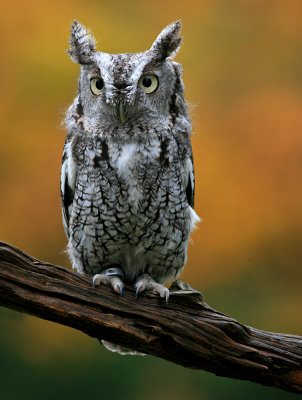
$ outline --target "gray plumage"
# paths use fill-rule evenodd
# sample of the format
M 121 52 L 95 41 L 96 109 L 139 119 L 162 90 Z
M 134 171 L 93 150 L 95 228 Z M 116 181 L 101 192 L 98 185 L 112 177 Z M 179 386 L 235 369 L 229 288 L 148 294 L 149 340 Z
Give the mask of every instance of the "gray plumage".
M 194 211 L 194 172 L 190 137 L 191 125 L 184 96 L 181 66 L 171 59 L 179 49 L 181 40 L 179 33 L 181 26 L 180 20 L 171 24 L 162 31 L 148 51 L 132 54 L 106 54 L 95 50 L 95 43 L 85 28 L 75 21 L 71 29 L 70 48 L 69 53 L 73 61 L 81 65 L 77 96 L 67 112 L 65 121 L 67 132 L 62 161 L 61 188 L 64 227 L 68 238 L 68 250 L 73 266 L 80 272 L 92 276 L 94 285 L 102 283 L 111 285 L 116 292 L 122 293 L 123 283 L 134 285 L 139 293 L 145 290 L 154 290 L 167 299 L 169 292 L 163 285 L 166 281 L 178 278 L 186 262 L 189 236 L 199 218 Z

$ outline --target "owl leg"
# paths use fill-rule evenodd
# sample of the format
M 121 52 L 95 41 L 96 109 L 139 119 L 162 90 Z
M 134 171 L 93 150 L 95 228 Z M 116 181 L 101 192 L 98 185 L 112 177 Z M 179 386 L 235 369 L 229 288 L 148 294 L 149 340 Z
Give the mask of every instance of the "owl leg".
M 94 287 L 101 284 L 102 283 L 106 285 L 112 286 L 113 290 L 118 293 L 119 293 L 121 297 L 123 292 L 123 287 L 124 285 L 121 279 L 121 278 L 125 277 L 123 271 L 119 268 L 113 267 L 105 270 L 101 273 L 93 276 L 92 285 Z
M 167 303 L 169 299 L 169 291 L 165 286 L 154 281 L 150 275 L 148 274 L 144 274 L 137 278 L 137 279 L 134 285 L 136 289 L 136 297 L 145 290 L 148 290 L 153 291 L 159 294 L 161 298 L 165 298 L 166 302 Z

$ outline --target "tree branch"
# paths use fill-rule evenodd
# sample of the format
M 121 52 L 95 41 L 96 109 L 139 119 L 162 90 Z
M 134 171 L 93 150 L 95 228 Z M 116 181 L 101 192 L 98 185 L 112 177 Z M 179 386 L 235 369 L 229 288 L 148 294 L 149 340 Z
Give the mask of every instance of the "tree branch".
M 172 287 L 169 304 L 151 293 L 144 293 L 136 300 L 133 288 L 126 288 L 122 298 L 113 293 L 112 289 L 104 286 L 92 289 L 90 278 L 52 264 L 44 263 L 5 243 L 0 242 L 0 304 L 6 307 L 75 328 L 95 338 L 108 341 L 168 360 L 189 368 L 206 370 L 221 376 L 250 381 L 302 394 L 302 337 L 267 332 L 248 327 L 227 316 L 212 309 L 205 304 L 200 293 L 190 288 L 183 290 L 177 284 Z

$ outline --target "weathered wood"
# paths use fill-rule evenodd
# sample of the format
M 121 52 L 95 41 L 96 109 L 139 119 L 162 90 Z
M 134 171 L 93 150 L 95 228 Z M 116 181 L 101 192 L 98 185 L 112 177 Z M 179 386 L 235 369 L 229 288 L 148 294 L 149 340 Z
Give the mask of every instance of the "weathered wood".
M 61 267 L 39 261 L 10 245 L 0 241 L 0 304 L 6 307 L 75 328 L 95 338 L 102 339 L 171 361 L 189 368 L 206 370 L 221 376 L 246 380 L 280 388 L 291 392 L 302 393 L 302 338 L 298 336 L 266 332 L 246 326 L 227 316 L 212 309 L 204 303 L 200 294 L 192 289 L 181 291 L 174 287 L 168 304 L 157 296 L 151 293 L 143 294 L 136 300 L 133 288 L 125 288 L 123 296 L 119 297 L 110 288 L 103 286 L 93 289 L 89 278 Z

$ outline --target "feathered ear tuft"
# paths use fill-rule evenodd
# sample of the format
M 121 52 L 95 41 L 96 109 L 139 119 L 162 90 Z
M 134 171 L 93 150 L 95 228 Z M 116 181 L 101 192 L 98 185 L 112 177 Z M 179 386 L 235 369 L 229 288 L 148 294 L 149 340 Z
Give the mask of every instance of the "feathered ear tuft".
M 95 52 L 95 41 L 85 27 L 75 20 L 74 21 L 70 29 L 71 35 L 69 42 L 70 48 L 68 52 L 73 62 L 81 64 L 88 64 L 92 62 L 92 58 Z
M 181 20 L 176 21 L 170 24 L 165 28 L 162 31 L 158 36 L 150 49 L 150 51 L 154 52 L 156 57 L 158 61 L 162 61 L 168 57 L 174 57 L 179 49 L 182 39 L 179 35 L 181 28 Z

